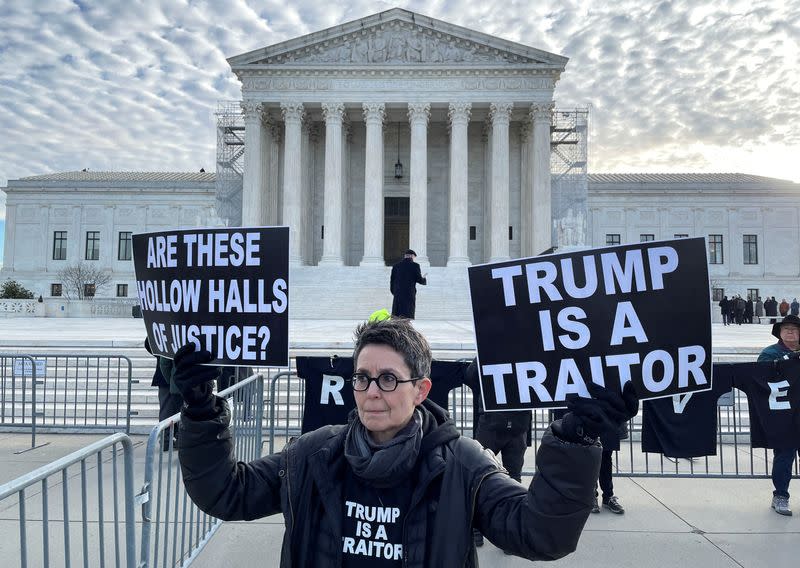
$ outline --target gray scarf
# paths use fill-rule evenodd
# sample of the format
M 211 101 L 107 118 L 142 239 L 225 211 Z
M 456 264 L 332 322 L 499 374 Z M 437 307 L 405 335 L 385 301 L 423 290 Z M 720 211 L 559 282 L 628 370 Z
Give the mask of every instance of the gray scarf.
M 345 440 L 344 455 L 356 476 L 377 488 L 385 488 L 394 486 L 405 479 L 415 466 L 423 435 L 422 430 L 422 413 L 417 408 L 408 424 L 392 439 L 384 444 L 377 444 L 372 441 L 368 432 L 357 416 L 350 423 Z

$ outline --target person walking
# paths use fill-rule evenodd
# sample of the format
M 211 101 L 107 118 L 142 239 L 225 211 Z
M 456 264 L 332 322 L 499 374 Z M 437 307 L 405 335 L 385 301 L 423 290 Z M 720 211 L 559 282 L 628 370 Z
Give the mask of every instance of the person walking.
M 790 315 L 794 315 L 796 316 L 800 315 L 800 304 L 795 296 L 790 306 Z
M 620 394 L 595 385 L 589 386 L 592 398 L 572 400 L 569 413 L 546 430 L 536 455 L 537 473 L 527 488 L 510 478 L 500 464 L 475 441 L 461 436 L 447 412 L 428 399 L 432 356 L 428 342 L 405 317 L 361 323 L 355 331 L 354 374 L 349 378 L 356 404 L 347 424 L 324 426 L 290 441 L 280 453 L 264 456 L 247 463 L 236 461 L 230 425 L 231 416 L 227 401 L 213 395 L 210 381 L 216 375 L 205 366 L 213 356 L 187 343 L 175 355 L 177 383 L 184 399 L 179 457 L 184 486 L 199 509 L 222 520 L 253 520 L 282 512 L 285 526 L 279 566 L 326 568 L 344 566 L 477 567 L 477 555 L 471 530 L 478 529 L 499 548 L 528 559 L 557 559 L 574 551 L 590 511 L 601 451 L 598 437 L 610 424 L 626 419 L 626 401 Z
M 764 316 L 764 304 L 760 296 L 758 296 L 757 299 L 755 307 L 755 316 L 759 319 L 758 323 L 761 323 L 760 318 Z
M 421 272 L 420 266 L 415 262 L 416 254 L 414 250 L 409 249 L 404 254 L 404 258 L 392 267 L 390 279 L 390 290 L 393 296 L 391 316 L 415 319 L 416 293 L 416 284 L 426 285 L 427 281 Z
M 754 304 L 752 298 L 748 297 L 745 304 L 744 318 L 744 322 L 750 324 L 754 323 L 753 322 L 754 308 Z
M 792 468 L 795 454 L 800 455 L 800 439 L 794 447 L 773 449 L 772 480 L 774 488 L 771 506 L 779 515 L 791 516 L 792 512 L 789 506 L 789 485 L 792 475 Z M 772 334 L 778 341 L 762 350 L 758 357 L 757 362 L 778 362 L 788 355 L 800 350 L 800 320 L 798 316 L 789 315 L 780 322 L 773 324 Z

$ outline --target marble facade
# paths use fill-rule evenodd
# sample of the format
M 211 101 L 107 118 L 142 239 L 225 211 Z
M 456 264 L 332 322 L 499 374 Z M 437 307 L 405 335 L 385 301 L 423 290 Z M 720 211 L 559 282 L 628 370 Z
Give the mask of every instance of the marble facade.
M 413 248 L 423 266 L 458 266 L 539 253 L 551 247 L 550 176 L 550 118 L 553 108 L 553 91 L 568 59 L 400 9 L 395 9 L 228 59 L 232 69 L 242 83 L 242 108 L 245 118 L 245 151 L 242 199 L 242 224 L 280 223 L 291 226 L 291 259 L 294 265 L 331 266 L 381 266 L 397 260 L 404 248 Z M 520 214 L 523 197 L 536 214 Z M 273 215 L 263 207 L 264 201 L 277 204 Z M 386 211 L 388 200 L 401 211 Z M 304 218 L 303 202 L 312 209 Z M 404 171 L 395 173 L 398 162 Z

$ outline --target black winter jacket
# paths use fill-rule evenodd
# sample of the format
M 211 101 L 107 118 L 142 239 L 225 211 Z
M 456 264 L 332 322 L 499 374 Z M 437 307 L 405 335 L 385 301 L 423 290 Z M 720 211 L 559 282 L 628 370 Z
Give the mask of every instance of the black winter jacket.
M 446 412 L 427 399 L 423 404 L 437 425 L 423 436 L 415 485 L 403 530 L 403 566 L 416 568 L 478 566 L 471 528 L 477 528 L 498 547 L 530 559 L 556 559 L 574 551 L 592 505 L 600 460 L 601 446 L 580 446 L 559 441 L 549 430 L 544 436 L 536 458 L 538 472 L 528 490 L 509 477 L 490 451 L 482 449 L 476 441 L 460 436 Z M 227 405 L 219 398 L 217 418 L 198 422 L 182 416 L 179 455 L 185 487 L 195 503 L 207 513 L 225 520 L 251 520 L 282 512 L 286 526 L 281 555 L 281 567 L 334 567 L 342 565 L 343 469 L 349 466 L 343 454 L 346 426 L 326 426 L 293 440 L 281 452 L 246 463 L 236 462 L 229 427 L 230 415 Z

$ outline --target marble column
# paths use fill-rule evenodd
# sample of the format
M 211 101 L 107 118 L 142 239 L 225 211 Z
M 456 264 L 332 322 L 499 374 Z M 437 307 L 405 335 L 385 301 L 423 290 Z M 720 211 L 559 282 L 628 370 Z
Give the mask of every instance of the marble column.
M 303 104 L 298 102 L 281 103 L 281 110 L 283 115 L 285 126 L 283 205 L 282 223 L 290 228 L 290 245 L 289 260 L 291 265 L 299 265 L 302 261 L 301 253 L 302 245 L 301 218 L 302 214 L 301 207 L 302 168 L 301 157 L 301 131 L 304 114 Z
M 281 212 L 279 203 L 280 185 L 280 149 L 283 139 L 283 129 L 279 122 L 270 117 L 265 123 L 265 129 L 268 133 L 267 138 L 267 148 L 265 154 L 265 160 L 267 164 L 266 192 L 262 204 L 262 224 L 269 226 L 279 225 Z
M 362 107 L 366 128 L 365 153 L 364 225 L 364 251 L 360 266 L 384 266 L 383 250 L 384 234 L 383 173 L 384 161 L 383 123 L 385 116 L 385 105 L 381 103 L 364 103 Z
M 509 218 L 509 129 L 510 115 L 513 108 L 513 103 L 490 103 L 490 116 L 492 124 L 492 143 L 491 147 L 492 163 L 491 186 L 491 206 L 490 211 L 491 233 L 490 262 L 499 262 L 509 259 L 509 240 L 508 236 Z
M 451 130 L 450 141 L 450 184 L 449 207 L 449 253 L 447 266 L 469 266 L 468 244 L 468 127 L 471 110 L 471 103 L 458 102 L 449 104 L 448 117 L 450 121 Z
M 5 229 L 5 237 L 3 263 L 3 268 L 7 271 L 14 271 L 15 236 L 16 210 L 17 206 L 8 204 L 6 206 Z
M 49 261 L 52 257 L 52 250 L 53 238 L 50 229 L 50 220 L 51 208 L 48 204 L 44 206 L 43 205 L 38 213 L 40 220 L 40 234 L 43 235 L 43 246 L 42 248 L 44 253 L 37 269 L 43 272 L 47 272 Z
M 242 101 L 241 107 L 244 118 L 245 129 L 244 164 L 242 195 L 242 213 L 241 220 L 242 226 L 257 226 L 261 224 L 262 193 L 264 188 L 263 149 L 263 141 L 262 104 L 255 101 Z
M 67 259 L 69 264 L 85 261 L 85 239 L 86 235 L 82 232 L 82 206 L 72 206 L 72 223 L 67 235 L 68 239 L 67 244 Z
M 410 194 L 409 217 L 409 245 L 417 254 L 417 261 L 424 269 L 430 265 L 427 255 L 427 195 L 427 129 L 430 116 L 430 103 L 409 103 L 408 108 L 408 115 L 411 129 L 410 144 Z
M 550 152 L 552 112 L 554 106 L 553 102 L 531 104 L 529 114 L 533 127 L 533 147 L 531 159 L 532 173 L 532 198 L 533 206 L 532 241 L 533 245 L 532 254 L 537 255 L 552 247 L 552 210 Z
M 342 222 L 343 214 L 342 191 L 342 127 L 344 112 L 344 103 L 322 103 L 322 110 L 325 126 L 325 169 L 324 192 L 324 233 L 323 252 L 319 265 L 343 266 L 342 245 Z
M 533 198 L 532 153 L 533 139 L 531 122 L 527 120 L 520 125 L 520 178 L 521 182 L 520 203 L 521 210 L 520 221 L 520 252 L 522 257 L 528 257 L 536 255 L 533 242 L 533 217 L 534 205 Z

